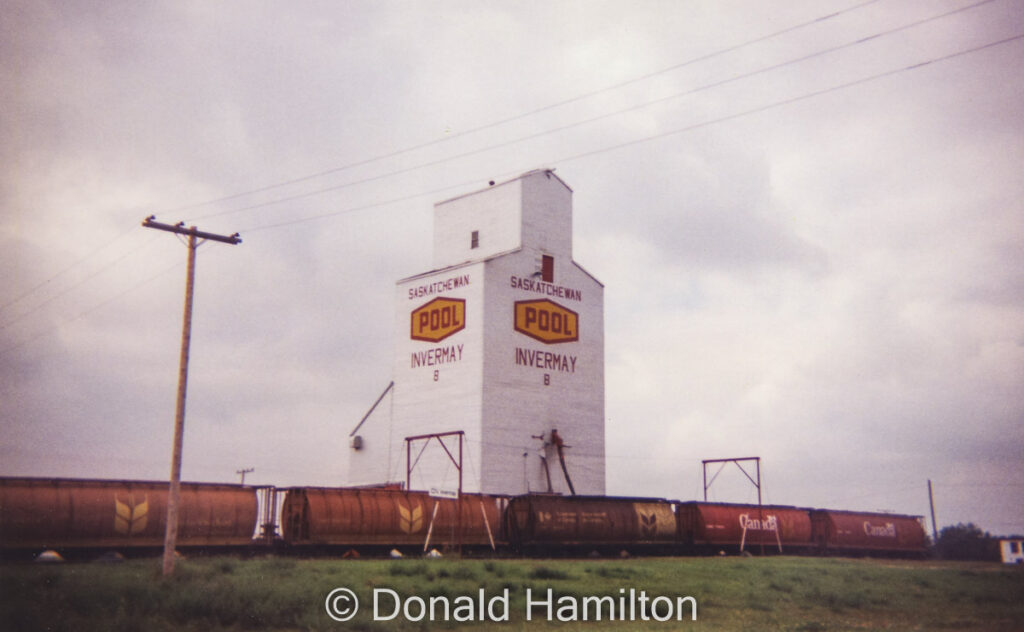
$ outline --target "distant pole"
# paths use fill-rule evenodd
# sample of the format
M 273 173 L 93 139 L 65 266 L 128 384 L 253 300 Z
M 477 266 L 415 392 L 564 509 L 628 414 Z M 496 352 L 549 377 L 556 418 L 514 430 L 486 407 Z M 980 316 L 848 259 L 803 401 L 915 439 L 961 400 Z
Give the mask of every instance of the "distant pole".
M 237 233 L 230 236 L 225 236 L 199 231 L 195 227 L 185 228 L 183 222 L 176 225 L 163 224 L 154 221 L 154 216 L 150 216 L 143 222 L 142 226 L 188 236 L 188 253 L 183 328 L 179 367 L 179 378 L 177 396 L 170 482 L 167 505 L 167 514 L 163 558 L 163 576 L 170 576 L 173 572 L 178 523 L 178 513 L 185 407 L 191 328 L 197 238 L 214 240 L 234 245 L 242 242 Z
M 758 502 L 759 508 L 762 504 L 761 476 L 760 463 L 760 457 L 755 457 L 757 483 L 756 483 L 758 498 Z
M 930 509 L 933 532 L 933 544 L 937 544 L 938 538 L 936 523 L 933 494 L 932 481 L 928 478 L 928 489 Z
M 245 478 L 246 474 L 254 472 L 254 468 L 244 468 L 235 472 L 240 475 L 240 484 L 243 485 L 245 484 Z

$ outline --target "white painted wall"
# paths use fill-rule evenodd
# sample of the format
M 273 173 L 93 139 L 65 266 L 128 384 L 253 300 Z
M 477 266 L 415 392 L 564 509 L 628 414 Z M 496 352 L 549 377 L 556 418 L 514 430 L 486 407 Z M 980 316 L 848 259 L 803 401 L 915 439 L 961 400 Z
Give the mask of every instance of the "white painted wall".
M 477 262 L 408 279 L 398 284 L 397 306 L 396 351 L 394 368 L 395 390 L 393 413 L 392 458 L 398 457 L 402 480 L 406 472 L 405 437 L 461 430 L 465 431 L 467 443 L 464 447 L 464 491 L 479 491 L 478 477 L 470 477 L 469 463 L 479 464 L 481 394 L 480 390 L 483 356 L 484 263 Z M 465 328 L 439 342 L 412 340 L 410 336 L 410 318 L 413 311 L 437 297 L 465 299 Z M 416 467 L 412 488 L 425 489 L 438 485 L 456 490 L 457 473 L 441 447 L 435 443 L 427 448 Z M 468 280 L 468 284 L 456 288 L 442 289 L 423 296 L 416 295 L 416 290 L 459 279 Z M 455 357 L 443 362 L 428 360 L 422 364 L 423 354 L 440 349 L 454 350 Z M 420 359 L 419 366 L 414 366 L 414 356 Z
M 350 456 L 347 484 L 360 486 L 385 483 L 399 480 L 388 470 L 391 462 L 391 449 L 390 438 L 393 398 L 393 389 L 387 393 L 362 424 L 355 431 L 361 442 L 361 447 L 357 450 L 351 447 L 352 435 L 348 436 Z
M 568 260 L 572 258 L 572 190 L 550 171 L 536 171 L 523 176 L 519 181 L 521 188 L 522 214 L 522 244 L 525 249 L 550 254 L 556 254 Z
M 482 191 L 443 202 L 435 205 L 434 220 L 434 251 L 433 268 L 439 269 L 469 261 L 479 261 L 501 253 L 518 249 L 522 242 L 522 189 L 520 179 L 498 184 Z M 474 230 L 479 232 L 479 247 L 471 249 L 471 234 Z
M 555 286 L 579 290 L 583 300 L 577 301 L 514 288 L 511 277 L 530 277 L 533 267 L 533 255 L 524 251 L 489 261 L 487 267 L 487 302 L 485 318 L 494 325 L 488 328 L 485 341 L 483 431 L 485 437 L 483 491 L 498 493 L 547 492 L 547 482 L 540 456 L 546 456 L 554 492 L 569 493 L 555 450 L 532 436 L 542 435 L 549 441 L 551 429 L 556 428 L 569 448 L 565 452 L 569 473 L 578 494 L 601 494 L 605 493 L 604 363 L 603 287 L 565 257 L 555 257 Z M 579 314 L 578 342 L 546 344 L 515 331 L 513 324 L 514 301 L 547 298 Z M 517 363 L 517 349 L 568 356 L 571 360 L 569 372 Z

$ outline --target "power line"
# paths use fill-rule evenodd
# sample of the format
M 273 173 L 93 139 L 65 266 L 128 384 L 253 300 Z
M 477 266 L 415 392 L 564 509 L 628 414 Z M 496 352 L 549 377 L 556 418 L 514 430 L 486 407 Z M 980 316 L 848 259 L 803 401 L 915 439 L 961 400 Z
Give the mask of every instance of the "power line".
M 97 269 L 87 276 L 70 286 L 49 297 L 28 310 L 20 314 L 0 325 L 0 331 L 20 321 L 26 317 L 38 311 L 47 305 L 69 293 L 105 272 L 132 255 L 138 252 L 147 246 L 154 240 L 150 239 L 141 244 L 135 248 L 126 252 L 120 256 Z
M 898 74 L 918 69 L 931 64 L 946 61 L 1024 38 L 1024 34 L 1019 34 L 1014 36 L 965 50 L 895 69 L 801 95 L 703 122 L 602 148 L 560 158 L 555 162 L 564 163 L 623 148 L 691 131 L 744 117 L 849 88 Z
M 124 237 L 135 231 L 133 227 L 120 234 L 108 242 L 85 255 L 36 285 L 32 287 L 0 307 L 0 311 L 6 310 L 46 286 L 52 282 L 108 248 Z
M 451 190 L 470 186 L 480 183 L 480 178 L 475 179 L 426 191 L 346 209 L 319 214 L 291 220 L 286 220 L 278 223 L 255 226 L 243 229 L 241 232 L 249 233 L 279 228 L 323 219 L 353 212 L 395 204 L 430 195 L 434 195 Z
M 511 117 L 483 125 L 425 143 L 327 170 L 318 173 L 215 199 L 171 209 L 167 212 L 186 210 L 298 183 L 434 145 L 534 115 L 624 87 L 805 28 L 876 3 L 879 0 L 869 0 L 838 11 L 679 63 Z M 816 53 L 666 97 L 588 119 L 472 151 L 427 162 L 403 169 L 351 182 L 206 215 L 197 219 L 227 215 L 306 198 L 364 183 L 375 181 L 504 147 L 639 109 L 769 71 L 873 39 L 890 33 L 976 7 L 994 0 L 983 1 L 901 27 Z M 2 310 L 14 305 L 105 249 L 128 234 L 129 230 L 107 244 L 93 251 L 1 307 Z M 410 199 L 431 193 L 427 192 L 361 208 L 357 210 Z M 45 304 L 86 282 L 87 278 L 48 300 Z M 19 316 L 15 320 L 35 311 L 38 307 Z M 436 192 L 458 187 L 454 185 Z M 274 227 L 287 224 L 283 223 L 269 226 Z
M 334 185 L 207 215 L 199 219 L 225 216 L 316 196 L 409 173 L 426 168 L 500 149 L 585 125 L 719 87 L 840 51 L 979 7 L 995 0 L 983 0 L 940 14 L 921 19 L 844 43 L 724 79 L 708 83 L 663 97 L 552 128 L 456 154 L 422 162 L 403 168 Z
M 401 149 L 356 161 L 308 175 L 221 197 L 164 210 L 157 214 L 163 215 L 181 212 L 264 192 L 330 175 L 447 142 L 462 137 L 520 120 L 628 86 L 760 43 L 824 22 L 875 3 L 880 0 L 868 0 L 841 10 L 817 17 L 807 21 L 678 63 L 629 79 L 559 101 L 522 113 Z M 218 216 L 225 213 L 214 213 L 192 219 L 201 220 Z
M 42 337 L 51 333 L 57 326 L 70 324 L 83 318 L 130 293 L 150 283 L 163 276 L 182 265 L 179 261 L 172 265 L 118 293 L 81 312 L 76 316 L 61 322 L 59 325 L 47 328 L 33 336 L 20 342 L 15 343 L 0 350 L 0 355 L 3 355 L 37 340 Z
M 1023 38 L 1024 33 L 909 65 L 807 93 L 698 123 L 588 151 L 566 155 L 548 162 L 552 164 L 561 164 L 676 135 L 719 124 L 853 87 L 902 73 L 916 70 L 929 65 L 946 61 L 978 52 Z M 244 232 L 252 232 L 277 228 L 333 217 L 340 215 L 401 202 L 427 195 L 472 184 L 481 180 L 475 179 L 467 183 L 452 185 L 433 190 L 373 203 L 265 225 L 247 228 Z M 500 176 L 514 175 L 515 171 Z
M 905 72 L 918 69 L 931 64 L 946 61 L 1021 39 L 1024 34 L 1014 36 L 910 65 L 879 73 L 841 84 L 767 104 L 725 116 L 613 145 L 561 157 L 552 163 L 565 163 L 683 133 L 718 124 L 841 90 Z M 384 206 L 475 184 L 479 179 L 368 204 L 275 223 L 250 227 L 244 232 L 253 232 L 284 227 L 328 218 L 357 211 Z M 973 8 L 993 0 L 984 0 L 975 4 L 868 37 L 842 46 L 848 46 L 873 39 L 882 35 Z M 136 249 L 105 266 L 74 286 L 45 301 L 45 305 L 99 274 L 139 249 Z M 40 334 L 23 343 L 18 343 L 3 350 L 5 352 L 39 338 Z M 6 327 L 28 314 L 22 314 L 0 328 Z M 80 318 L 94 310 L 87 310 L 73 320 Z M 28 313 L 36 311 L 43 305 L 39 305 Z M 796 59 L 783 63 L 796 63 Z M 813 57 L 825 53 L 816 53 Z M 513 175 L 517 172 L 502 175 Z

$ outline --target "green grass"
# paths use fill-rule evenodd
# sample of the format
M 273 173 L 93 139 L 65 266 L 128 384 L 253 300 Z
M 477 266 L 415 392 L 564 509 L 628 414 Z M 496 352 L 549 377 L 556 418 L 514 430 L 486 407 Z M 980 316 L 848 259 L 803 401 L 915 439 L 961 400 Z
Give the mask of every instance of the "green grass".
M 456 559 L 346 560 L 271 558 L 248 560 L 225 557 L 180 560 L 174 577 L 166 581 L 159 576 L 159 560 L 134 560 L 118 564 L 0 565 L 0 628 L 14 630 L 88 631 L 93 630 L 424 630 L 428 629 L 709 630 L 1024 630 L 1024 569 L 993 564 L 796 558 L 680 558 L 557 560 L 498 560 Z M 667 623 L 590 621 L 577 623 L 547 622 L 545 608 L 534 608 L 532 621 L 525 621 L 527 589 L 544 596 L 550 587 L 557 597 L 620 596 L 620 588 L 645 590 L 649 596 L 694 596 L 698 605 L 698 620 Z M 373 621 L 370 606 L 374 588 L 388 588 L 405 597 L 476 597 L 482 587 L 489 598 L 509 590 L 509 623 Z M 337 623 L 326 616 L 324 597 L 335 587 L 351 587 L 363 605 L 359 614 L 348 623 Z

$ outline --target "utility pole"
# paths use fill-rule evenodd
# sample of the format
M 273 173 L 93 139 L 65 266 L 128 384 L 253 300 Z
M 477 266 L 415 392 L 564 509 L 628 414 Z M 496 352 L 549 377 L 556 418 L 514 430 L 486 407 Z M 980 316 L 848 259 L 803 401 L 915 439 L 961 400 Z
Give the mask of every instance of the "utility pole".
M 245 468 L 237 471 L 236 470 L 236 474 L 239 474 L 241 479 L 239 484 L 244 485 L 245 483 L 245 478 L 246 474 L 254 472 L 254 468 Z
M 172 225 L 155 222 L 155 216 L 151 215 L 143 221 L 142 226 L 187 236 L 188 255 L 183 326 L 179 368 L 179 379 L 176 406 L 175 423 L 170 482 L 167 505 L 167 515 L 163 559 L 163 576 L 170 576 L 173 572 L 178 523 L 178 506 L 179 502 L 184 418 L 190 341 L 195 269 L 195 254 L 198 244 L 196 239 L 217 241 L 234 245 L 242 242 L 237 232 L 229 237 L 200 231 L 195 227 L 185 228 L 184 222 Z
M 937 545 L 938 541 L 938 537 L 936 523 L 932 485 L 932 481 L 928 478 L 928 489 L 930 509 L 933 532 L 933 545 Z

